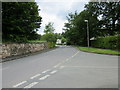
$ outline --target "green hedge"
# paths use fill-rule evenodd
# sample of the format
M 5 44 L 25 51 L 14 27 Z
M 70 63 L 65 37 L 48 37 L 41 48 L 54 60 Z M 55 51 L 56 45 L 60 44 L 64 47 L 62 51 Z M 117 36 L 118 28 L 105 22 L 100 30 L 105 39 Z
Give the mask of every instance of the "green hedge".
M 120 36 L 108 36 L 106 37 L 98 38 L 95 40 L 91 41 L 91 46 L 94 47 L 108 49 L 114 49 L 118 50 L 116 49 L 120 50 Z

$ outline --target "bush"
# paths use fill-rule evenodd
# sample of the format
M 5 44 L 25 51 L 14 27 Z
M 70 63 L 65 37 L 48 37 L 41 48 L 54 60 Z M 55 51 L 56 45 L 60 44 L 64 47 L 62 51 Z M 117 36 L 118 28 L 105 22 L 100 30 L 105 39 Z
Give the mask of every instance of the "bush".
M 91 42 L 91 46 L 94 47 L 102 48 L 107 49 L 120 49 L 120 45 L 118 41 L 119 38 L 120 40 L 120 36 L 106 36 L 108 37 L 97 38 L 96 40 L 92 41 Z
M 52 43 L 56 43 L 57 38 L 56 37 L 54 33 L 46 33 L 48 34 L 44 34 L 41 38 L 41 40 L 42 40 Z
M 51 48 L 55 47 L 55 43 L 49 43 L 49 48 Z

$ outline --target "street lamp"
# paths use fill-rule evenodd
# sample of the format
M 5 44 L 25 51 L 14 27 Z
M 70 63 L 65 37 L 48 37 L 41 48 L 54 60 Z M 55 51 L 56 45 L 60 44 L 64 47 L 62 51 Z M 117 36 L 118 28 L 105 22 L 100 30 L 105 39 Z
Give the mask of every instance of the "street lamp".
M 87 21 L 87 42 L 89 48 L 89 31 L 88 20 L 84 20 L 86 23 Z

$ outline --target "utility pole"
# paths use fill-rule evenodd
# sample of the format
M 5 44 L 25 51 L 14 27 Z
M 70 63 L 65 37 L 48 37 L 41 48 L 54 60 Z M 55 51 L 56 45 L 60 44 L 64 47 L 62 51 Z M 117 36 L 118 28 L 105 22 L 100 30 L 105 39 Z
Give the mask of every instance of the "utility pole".
M 89 31 L 88 20 L 85 20 L 86 23 L 87 21 L 87 44 L 89 48 Z

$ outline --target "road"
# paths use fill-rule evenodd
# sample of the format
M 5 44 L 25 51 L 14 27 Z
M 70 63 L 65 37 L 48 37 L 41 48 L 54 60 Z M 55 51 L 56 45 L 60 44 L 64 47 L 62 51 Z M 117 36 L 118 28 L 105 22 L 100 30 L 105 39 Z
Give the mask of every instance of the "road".
M 2 87 L 5 88 L 118 88 L 118 58 L 117 56 L 105 55 L 89 53 L 84 52 L 80 51 L 74 47 L 68 46 L 61 46 L 61 47 L 54 49 L 50 51 L 39 54 L 34 55 L 18 59 L 12 61 L 4 62 L 2 65 Z

